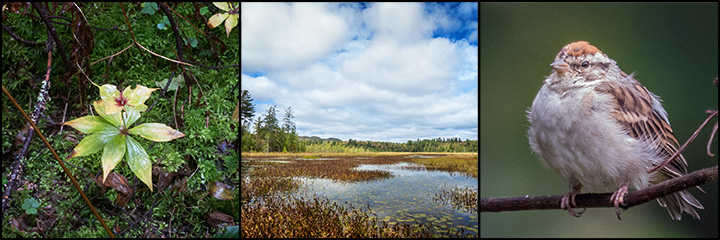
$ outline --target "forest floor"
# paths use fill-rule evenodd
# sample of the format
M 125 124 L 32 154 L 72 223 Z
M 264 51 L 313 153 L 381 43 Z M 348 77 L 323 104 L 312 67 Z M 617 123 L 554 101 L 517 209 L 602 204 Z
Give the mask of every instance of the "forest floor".
M 239 27 L 227 35 L 224 27 L 209 29 L 206 22 L 212 15 L 223 12 L 211 3 L 192 3 L 188 2 L 154 6 L 149 3 L 50 3 L 31 6 L 24 3 L 10 3 L 7 7 L 13 11 L 3 11 L 3 23 L 10 31 L 2 32 L 2 84 L 29 116 L 38 107 L 43 109 L 36 124 L 74 177 L 87 197 L 114 235 L 118 237 L 213 237 L 237 228 L 239 221 L 239 122 L 231 118 L 239 100 L 240 85 L 239 66 Z M 4 93 L 2 99 L 2 182 L 7 204 L 3 209 L 2 238 L 30 237 L 69 238 L 109 237 L 108 233 L 90 209 L 50 151 L 36 134 L 28 139 L 26 120 Z M 144 123 L 161 123 L 181 132 L 185 136 L 165 142 L 156 142 L 139 137 L 133 138 L 147 151 L 152 167 L 152 192 L 135 174 L 129 165 L 127 155 L 112 170 L 114 180 L 100 184 L 97 179 L 102 176 L 102 153 L 65 159 L 88 135 L 61 123 L 98 114 L 92 103 L 100 99 L 98 85 L 113 84 L 121 91 L 127 87 L 134 89 L 140 85 L 156 89 L 144 103 L 149 107 L 132 127 Z M 49 55 L 46 49 L 48 27 L 38 17 L 37 7 L 47 8 L 42 14 L 53 19 L 53 30 L 60 40 Z M 169 14 L 177 28 L 172 27 L 167 13 L 157 8 L 170 7 Z M 201 64 L 177 64 L 178 55 L 183 55 L 182 61 L 192 61 Z M 27 139 L 27 151 L 21 150 Z

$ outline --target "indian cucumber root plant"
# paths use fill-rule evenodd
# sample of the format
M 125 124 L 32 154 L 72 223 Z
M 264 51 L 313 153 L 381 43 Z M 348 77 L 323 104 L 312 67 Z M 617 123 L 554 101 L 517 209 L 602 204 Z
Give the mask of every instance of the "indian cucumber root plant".
M 169 141 L 186 135 L 164 124 L 156 123 L 144 123 L 132 128 L 128 128 L 140 118 L 140 113 L 148 109 L 144 103 L 155 89 L 151 89 L 141 85 L 132 90 L 128 86 L 123 92 L 119 92 L 114 85 L 106 84 L 99 88 L 102 100 L 95 101 L 93 104 L 100 117 L 94 116 L 85 116 L 63 124 L 72 126 L 83 133 L 91 135 L 83 139 L 67 158 L 89 155 L 102 150 L 103 181 L 125 155 L 130 167 L 137 177 L 143 181 L 152 192 L 151 164 L 148 154 L 142 146 L 128 134 L 135 134 L 154 141 Z
M 118 237 L 190 237 L 195 238 L 239 236 L 240 202 L 239 144 L 237 135 L 239 122 L 232 117 L 240 96 L 239 51 L 240 31 L 235 27 L 239 21 L 239 3 L 163 2 L 128 3 L 106 2 L 28 3 L 3 2 L 2 65 L 2 85 L 37 125 L 35 130 L 4 93 L 2 102 L 2 186 L 3 238 L 31 237 L 68 238 L 109 237 L 109 232 Z M 56 153 L 109 230 L 98 220 L 53 155 L 51 147 Z M 39 131 L 49 141 L 49 149 L 34 130 Z

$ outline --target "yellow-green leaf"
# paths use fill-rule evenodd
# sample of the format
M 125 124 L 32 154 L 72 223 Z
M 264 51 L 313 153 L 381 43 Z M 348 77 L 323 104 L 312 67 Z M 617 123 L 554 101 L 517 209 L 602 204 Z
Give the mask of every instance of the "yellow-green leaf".
M 77 157 L 82 156 L 86 156 L 97 152 L 101 150 L 105 145 L 109 141 L 113 138 L 120 133 L 116 128 L 115 130 L 107 131 L 103 130 L 99 131 L 87 136 L 74 148 L 72 152 L 67 158 Z
M 143 123 L 129 130 L 129 134 L 139 135 L 147 139 L 158 142 L 163 142 L 168 141 L 185 136 L 184 134 L 164 124 L 158 123 Z
M 226 11 L 226 12 L 231 10 L 230 3 L 228 2 L 213 2 L 214 5 L 220 9 Z
M 218 13 L 210 17 L 208 24 L 209 24 L 210 29 L 212 29 L 220 25 L 229 15 L 228 13 Z
M 144 104 L 140 104 L 136 106 L 131 106 L 129 105 L 125 106 L 126 110 L 126 112 L 124 113 L 126 125 L 131 126 L 135 121 L 139 119 L 141 115 L 140 112 L 145 111 L 148 107 Z
M 139 179 L 147 185 L 151 191 L 153 191 L 151 174 L 152 170 L 151 169 L 152 165 L 148 155 L 144 148 L 136 141 L 132 137 L 128 136 L 126 137 L 127 149 L 127 157 L 128 163 L 131 169 Z
M 233 28 L 237 25 L 238 21 L 238 15 L 231 15 L 226 19 L 225 24 L 226 29 L 227 37 L 229 37 L 229 34 Z
M 104 148 L 102 157 L 103 175 L 103 183 L 108 175 L 115 167 L 120 161 L 124 155 L 126 151 L 127 144 L 125 139 L 126 135 L 122 134 L 118 134 L 107 143 Z
M 121 112 L 117 112 L 110 114 L 108 114 L 106 109 L 107 105 L 107 104 L 104 103 L 104 100 L 98 100 L 93 102 L 93 104 L 95 108 L 97 113 L 103 118 L 117 127 L 121 126 L 123 123 L 122 114 Z
M 128 105 L 136 106 L 137 108 L 137 105 L 142 104 L 147 100 L 152 92 L 158 89 L 159 88 L 148 88 L 144 86 L 140 85 L 136 85 L 136 87 L 134 90 L 130 90 L 130 87 L 127 87 L 123 92 L 122 96 L 128 100 Z
M 62 125 L 67 125 L 72 127 L 83 133 L 88 134 L 96 132 L 102 130 L 111 130 L 116 128 L 107 121 L 100 117 L 96 116 L 85 116 L 65 123 Z

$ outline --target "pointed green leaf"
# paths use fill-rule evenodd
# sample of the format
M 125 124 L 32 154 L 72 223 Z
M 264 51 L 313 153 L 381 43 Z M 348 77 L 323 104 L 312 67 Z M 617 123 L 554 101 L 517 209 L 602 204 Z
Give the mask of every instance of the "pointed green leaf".
M 72 127 L 83 133 L 88 134 L 96 132 L 102 130 L 111 130 L 115 128 L 112 124 L 100 117 L 96 116 L 85 116 L 65 123 L 62 125 L 67 125 Z
M 129 105 L 125 106 L 126 112 L 124 113 L 125 119 L 127 126 L 131 126 L 136 121 L 140 118 L 141 115 L 140 112 L 144 111 L 148 108 L 145 104 L 141 104 L 134 107 Z
M 136 141 L 132 137 L 128 136 L 126 137 L 127 149 L 127 157 L 128 163 L 131 169 L 141 181 L 142 181 L 153 191 L 152 185 L 151 170 L 152 165 L 148 155 L 143 147 Z
M 157 90 L 157 88 L 148 88 L 144 86 L 140 85 L 136 85 L 136 87 L 134 90 L 130 90 L 130 87 L 127 87 L 123 92 L 122 96 L 128 100 L 127 104 L 129 105 L 136 106 L 145 102 L 153 91 Z
M 231 3 L 227 2 L 213 2 L 214 5 L 220 9 L 226 11 L 230 11 L 231 9 L 229 5 Z
M 118 127 L 123 125 L 122 113 L 118 111 L 118 112 L 112 114 L 108 114 L 106 109 L 107 105 L 108 104 L 105 104 L 103 100 L 98 100 L 94 102 L 93 103 L 97 113 L 103 118 L 114 125 L 114 126 Z
M 158 142 L 164 142 L 168 141 L 185 136 L 184 134 L 164 124 L 158 123 L 143 123 L 129 130 L 129 134 L 139 135 L 147 139 Z
M 196 46 L 197 48 L 198 40 L 197 42 L 197 38 L 193 37 L 190 37 L 189 40 L 191 47 L 195 48 Z
M 107 115 L 112 114 L 122 111 L 122 106 L 118 106 L 116 99 L 120 99 L 120 93 L 114 85 L 106 84 L 100 87 L 100 94 L 103 101 L 105 111 L 104 111 Z M 97 111 L 97 106 L 96 109 Z
M 126 135 L 124 134 L 118 134 L 107 143 L 104 148 L 102 157 L 103 179 L 103 183 L 108 175 L 115 167 L 120 161 L 124 155 L 126 151 L 127 144 L 125 139 Z
M 105 144 L 117 135 L 120 134 L 119 130 L 115 129 L 108 131 L 99 131 L 87 136 L 75 147 L 71 153 L 67 158 L 77 157 L 82 156 L 86 156 L 97 152 L 104 148 Z

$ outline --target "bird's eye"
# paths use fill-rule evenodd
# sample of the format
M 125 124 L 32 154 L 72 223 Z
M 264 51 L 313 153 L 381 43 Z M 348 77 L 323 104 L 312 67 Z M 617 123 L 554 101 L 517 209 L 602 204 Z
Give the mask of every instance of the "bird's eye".
M 582 67 L 585 68 L 589 67 L 589 62 L 587 61 L 583 61 L 581 64 Z

